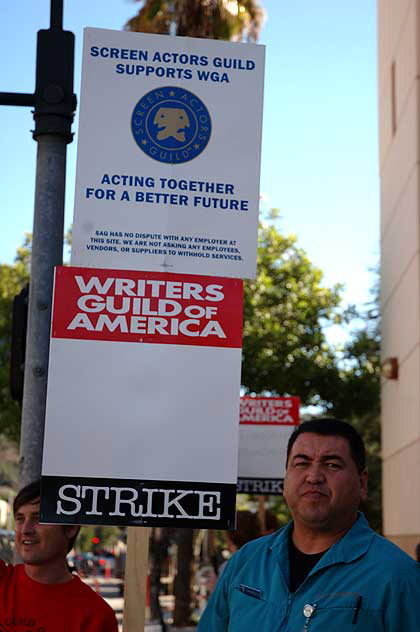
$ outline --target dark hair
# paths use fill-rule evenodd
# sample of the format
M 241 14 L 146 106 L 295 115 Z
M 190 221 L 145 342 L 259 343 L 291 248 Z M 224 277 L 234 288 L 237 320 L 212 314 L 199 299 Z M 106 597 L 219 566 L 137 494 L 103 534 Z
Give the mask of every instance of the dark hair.
M 33 503 L 40 499 L 41 491 L 41 482 L 39 478 L 31 483 L 25 486 L 19 491 L 14 500 L 13 505 L 13 510 L 14 516 L 22 506 L 28 503 Z M 69 539 L 68 552 L 73 548 L 75 541 L 80 530 L 80 528 L 73 537 Z
M 287 465 L 292 447 L 299 436 L 304 433 L 312 433 L 325 436 L 336 436 L 345 438 L 349 443 L 350 451 L 352 458 L 360 474 L 366 467 L 366 456 L 364 443 L 360 435 L 354 427 L 344 421 L 333 418 L 320 418 L 306 421 L 297 427 L 290 437 L 288 442 L 287 451 L 287 456 L 286 465 Z
M 261 529 L 257 514 L 251 512 L 246 510 L 240 510 L 236 512 L 237 525 L 235 530 L 231 532 L 227 532 L 227 536 L 230 540 L 238 549 L 246 543 L 261 536 Z
M 25 486 L 19 491 L 14 500 L 13 505 L 13 510 L 15 516 L 20 507 L 28 503 L 32 503 L 40 498 L 41 488 L 41 483 L 39 479 Z

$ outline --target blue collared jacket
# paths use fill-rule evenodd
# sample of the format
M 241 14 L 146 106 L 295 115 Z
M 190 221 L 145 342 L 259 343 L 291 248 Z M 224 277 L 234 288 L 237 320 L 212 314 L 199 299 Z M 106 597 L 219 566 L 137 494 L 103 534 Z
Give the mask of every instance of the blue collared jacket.
M 357 521 L 347 533 L 328 550 L 294 594 L 289 591 L 289 570 L 288 541 L 293 522 L 274 534 L 248 543 L 232 557 L 219 580 L 199 623 L 198 632 L 420 632 L 420 565 L 393 544 L 370 529 L 363 515 L 359 514 Z

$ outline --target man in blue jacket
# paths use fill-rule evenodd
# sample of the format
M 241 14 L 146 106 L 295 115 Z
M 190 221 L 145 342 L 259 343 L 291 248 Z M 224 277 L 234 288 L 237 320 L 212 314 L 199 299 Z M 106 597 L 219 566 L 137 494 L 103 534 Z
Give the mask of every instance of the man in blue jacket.
M 397 547 L 374 532 L 358 509 L 367 492 L 367 474 L 363 441 L 354 428 L 343 421 L 332 419 L 318 419 L 302 423 L 289 438 L 284 494 L 293 518 L 292 522 L 274 534 L 251 542 L 240 549 L 230 560 L 218 583 L 198 626 L 199 632 L 420 632 L 420 566 Z

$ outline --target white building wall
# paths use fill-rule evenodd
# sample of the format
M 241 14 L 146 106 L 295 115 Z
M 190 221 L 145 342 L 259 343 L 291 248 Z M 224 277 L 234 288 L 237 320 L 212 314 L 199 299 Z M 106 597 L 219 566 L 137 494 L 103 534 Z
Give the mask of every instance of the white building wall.
M 382 340 L 382 358 L 397 357 L 399 365 L 399 376 L 397 380 L 382 380 L 382 428 L 384 533 L 413 556 L 416 543 L 420 541 L 420 238 L 419 223 L 420 205 L 419 138 L 420 0 L 378 0 L 378 58 L 381 196 Z

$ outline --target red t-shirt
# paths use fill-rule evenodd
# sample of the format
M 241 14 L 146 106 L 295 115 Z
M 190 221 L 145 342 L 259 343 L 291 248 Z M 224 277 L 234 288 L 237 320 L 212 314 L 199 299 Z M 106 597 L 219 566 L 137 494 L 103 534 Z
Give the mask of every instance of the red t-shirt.
M 76 576 L 68 582 L 59 584 L 45 584 L 35 581 L 28 577 L 22 564 L 15 566 L 7 565 L 0 559 L 0 632 L 119 632 L 113 609 L 97 594 Z

